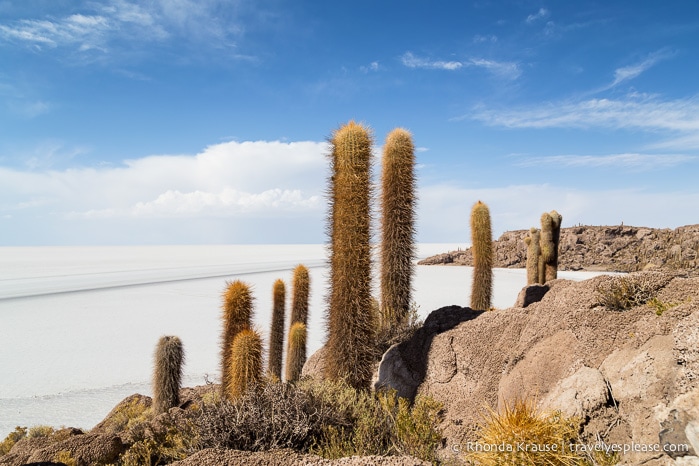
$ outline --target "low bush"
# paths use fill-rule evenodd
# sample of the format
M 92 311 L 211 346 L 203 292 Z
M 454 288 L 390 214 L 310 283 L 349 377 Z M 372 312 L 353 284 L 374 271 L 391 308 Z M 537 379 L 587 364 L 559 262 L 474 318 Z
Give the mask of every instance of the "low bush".
M 7 435 L 7 436 L 0 444 L 0 457 L 6 455 L 18 441 L 26 437 L 27 435 L 27 428 L 17 426 L 14 431 Z
M 648 272 L 643 272 L 620 276 L 608 277 L 597 285 L 596 291 L 598 298 L 598 304 L 615 311 L 624 311 L 635 307 L 644 305 L 656 297 L 657 291 L 667 284 L 671 278 L 663 274 Z

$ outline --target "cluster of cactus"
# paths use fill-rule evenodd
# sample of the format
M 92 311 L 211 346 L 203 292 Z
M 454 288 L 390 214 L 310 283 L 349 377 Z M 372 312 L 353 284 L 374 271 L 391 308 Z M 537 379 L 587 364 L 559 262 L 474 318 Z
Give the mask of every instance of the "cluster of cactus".
M 380 276 L 381 298 L 380 314 L 382 326 L 400 326 L 405 323 L 410 307 L 412 289 L 413 261 L 416 256 L 414 243 L 415 223 L 416 181 L 414 171 L 415 162 L 414 147 L 411 134 L 406 129 L 396 128 L 388 134 L 383 149 L 381 185 L 381 209 L 382 213 L 381 228 L 381 267 Z
M 493 257 L 492 234 L 490 215 L 487 205 L 479 200 L 472 208 L 470 220 L 471 228 L 472 249 L 473 259 L 473 276 L 471 292 L 471 299 L 470 308 L 477 310 L 488 310 L 491 308 L 492 292 L 492 275 Z
M 223 398 L 234 399 L 244 392 L 247 386 L 260 381 L 262 377 L 262 347 L 260 335 L 252 329 L 253 303 L 254 299 L 248 285 L 241 281 L 237 280 L 228 284 L 224 294 L 223 317 L 223 333 L 221 341 L 221 391 Z
M 310 281 L 308 269 L 303 265 L 299 265 L 294 269 L 292 287 L 292 304 L 289 333 L 285 376 L 286 380 L 291 382 L 300 379 L 301 371 L 306 360 L 306 333 L 308 314 L 310 287 Z
M 548 281 L 553 280 L 557 278 L 558 263 L 558 254 L 562 216 L 554 210 L 549 213 L 543 213 L 541 217 L 541 231 L 532 226 L 529 234 L 524 240 L 527 247 L 527 259 L 526 263 L 527 273 L 527 284 L 544 284 Z

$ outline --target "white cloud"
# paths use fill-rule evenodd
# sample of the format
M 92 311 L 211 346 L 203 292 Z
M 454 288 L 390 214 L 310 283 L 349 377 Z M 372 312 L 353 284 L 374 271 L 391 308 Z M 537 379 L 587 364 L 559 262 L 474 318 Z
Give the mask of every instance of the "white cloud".
M 401 58 L 402 63 L 407 67 L 412 68 L 438 69 L 447 70 L 456 70 L 463 67 L 463 63 L 457 61 L 453 61 L 431 60 L 417 57 L 410 52 L 405 52 Z
M 499 40 L 497 36 L 493 34 L 483 35 L 478 34 L 474 36 L 473 41 L 475 43 L 485 43 L 489 42 L 491 43 L 495 43 Z
M 526 22 L 530 24 L 542 19 L 548 18 L 550 15 L 550 11 L 545 8 L 540 8 L 535 14 L 531 14 L 526 18 Z
M 540 157 L 529 157 L 518 163 L 517 166 L 560 166 L 572 168 L 587 168 L 616 167 L 637 170 L 649 170 L 672 167 L 697 160 L 697 157 L 688 155 L 676 154 L 651 154 L 625 153 L 623 154 L 616 154 L 599 156 L 585 155 L 564 155 Z
M 327 143 L 299 142 L 290 143 L 258 141 L 241 143 L 231 142 L 210 146 L 196 156 L 153 156 L 126 161 L 124 166 L 95 168 L 73 168 L 65 170 L 25 171 L 0 168 L 0 211 L 30 210 L 41 216 L 54 215 L 72 218 L 145 217 L 180 217 L 248 215 L 305 211 L 315 212 L 320 210 L 321 199 L 326 182 L 326 162 Z
M 660 61 L 669 57 L 672 55 L 666 50 L 662 50 L 651 54 L 644 60 L 638 63 L 616 69 L 614 75 L 614 80 L 609 87 L 613 87 L 623 82 L 637 77 Z
M 473 115 L 466 116 L 483 122 L 489 125 L 516 128 L 539 128 L 570 127 L 587 128 L 591 127 L 644 129 L 653 130 L 667 130 L 683 132 L 699 132 L 699 101 L 695 98 L 662 101 L 654 98 L 637 100 L 633 98 L 622 100 L 601 99 L 548 103 L 524 108 L 505 110 L 476 109 Z
M 435 69 L 454 71 L 466 67 L 475 67 L 482 68 L 499 77 L 510 79 L 516 79 L 521 75 L 521 71 L 517 63 L 509 62 L 501 62 L 480 58 L 471 58 L 465 61 L 454 61 L 432 60 L 415 56 L 412 52 L 406 52 L 401 58 L 403 65 L 410 68 Z

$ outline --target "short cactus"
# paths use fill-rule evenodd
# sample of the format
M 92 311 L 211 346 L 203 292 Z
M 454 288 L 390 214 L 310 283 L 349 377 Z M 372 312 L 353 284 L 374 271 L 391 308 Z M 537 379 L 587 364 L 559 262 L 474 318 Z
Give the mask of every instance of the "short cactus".
M 300 378 L 302 369 L 306 359 L 306 354 L 307 334 L 306 325 L 300 322 L 296 322 L 292 324 L 289 332 L 287 357 L 286 364 L 286 372 L 285 374 L 287 383 L 296 381 Z
M 331 167 L 331 180 L 329 192 L 330 209 L 329 228 L 331 248 L 330 257 L 330 284 L 328 309 L 325 375 L 328 379 L 337 380 L 343 379 L 354 388 L 368 388 L 371 380 L 375 330 L 371 313 L 371 257 L 370 232 L 371 218 L 370 201 L 372 196 L 371 181 L 371 154 L 372 138 L 367 128 L 353 121 L 335 131 L 332 138 Z
M 304 265 L 300 264 L 294 269 L 292 283 L 292 299 L 290 323 L 300 322 L 307 326 L 309 307 L 310 285 L 309 271 Z
M 540 233 L 538 229 L 534 227 L 532 227 L 528 236 L 524 240 L 527 247 L 527 258 L 526 262 L 527 280 L 527 285 L 538 284 L 539 282 L 539 262 L 541 254 L 540 243 Z
M 381 297 L 381 308 L 383 325 L 394 327 L 402 325 L 406 321 L 410 306 L 412 289 L 411 284 L 414 271 L 413 261 L 416 255 L 414 242 L 415 230 L 415 220 L 416 182 L 414 171 L 415 162 L 414 149 L 411 135 L 406 129 L 398 128 L 389 133 L 383 149 L 381 207 L 382 214 L 381 229 L 381 270 L 380 275 Z
M 248 328 L 243 330 L 236 335 L 231 346 L 230 357 L 229 379 L 225 389 L 226 399 L 233 400 L 241 396 L 249 386 L 258 383 L 262 380 L 262 340 L 258 333 L 253 330 Z
M 242 331 L 251 328 L 253 312 L 253 305 L 254 299 L 251 293 L 249 286 L 240 280 L 236 280 L 227 284 L 227 288 L 223 296 L 224 300 L 223 309 L 223 332 L 221 342 L 221 385 L 222 393 L 226 393 L 226 387 L 230 384 L 231 353 L 231 349 L 233 341 L 236 335 Z
M 471 231 L 473 262 L 473 278 L 471 296 L 471 308 L 475 310 L 489 310 L 491 306 L 492 288 L 492 277 L 493 255 L 491 224 L 489 210 L 486 204 L 479 201 L 472 207 L 471 218 Z
M 273 304 L 269 345 L 269 351 L 268 370 L 270 374 L 280 380 L 281 378 L 283 350 L 284 332 L 285 308 L 285 285 L 283 280 L 277 279 L 273 286 Z
M 155 350 L 154 359 L 153 394 L 153 409 L 155 413 L 162 413 L 166 412 L 171 408 L 180 404 L 179 393 L 181 387 L 182 373 L 182 367 L 184 360 L 184 352 L 181 340 L 175 336 L 163 336 L 159 340 Z

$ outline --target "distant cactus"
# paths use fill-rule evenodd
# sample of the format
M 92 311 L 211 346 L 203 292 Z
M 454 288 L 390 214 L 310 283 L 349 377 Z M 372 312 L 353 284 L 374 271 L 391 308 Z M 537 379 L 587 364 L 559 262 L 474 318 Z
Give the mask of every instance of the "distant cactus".
M 306 359 L 306 354 L 307 334 L 306 325 L 300 322 L 294 322 L 290 328 L 288 340 L 288 346 L 285 377 L 287 382 L 292 382 L 297 381 L 300 377 L 302 369 Z
M 221 390 L 225 395 L 227 387 L 230 383 L 231 353 L 232 346 L 235 336 L 244 330 L 251 329 L 253 313 L 253 303 L 254 299 L 251 293 L 249 286 L 241 281 L 237 280 L 228 284 L 223 296 L 224 300 L 223 309 L 223 332 L 221 342 Z
M 162 413 L 166 412 L 171 408 L 179 405 L 179 392 L 181 387 L 182 373 L 182 367 L 184 359 L 184 352 L 181 340 L 175 336 L 164 336 L 159 339 L 154 356 L 153 397 L 153 409 L 155 413 Z
M 229 371 L 230 375 L 225 391 L 227 399 L 233 400 L 241 396 L 250 385 L 258 383 L 262 380 L 262 342 L 258 333 L 250 329 L 245 329 L 236 335 L 231 346 L 230 366 Z
M 353 121 L 335 131 L 332 138 L 331 167 L 331 185 L 329 191 L 330 213 L 329 228 L 331 248 L 330 261 L 330 283 L 328 312 L 325 375 L 327 379 L 336 380 L 342 379 L 355 388 L 368 388 L 371 380 L 374 336 L 375 330 L 371 313 L 371 248 L 370 244 L 371 154 L 372 138 L 367 128 Z
M 310 281 L 308 269 L 304 265 L 300 264 L 294 269 L 292 284 L 292 299 L 290 325 L 293 325 L 294 322 L 300 322 L 307 326 L 309 307 Z
M 396 128 L 388 135 L 383 149 L 381 206 L 382 216 L 381 231 L 382 235 L 381 246 L 381 308 L 383 324 L 393 327 L 404 323 L 410 307 L 412 289 L 411 284 L 414 271 L 413 261 L 416 256 L 414 241 L 415 225 L 416 181 L 414 171 L 415 161 L 413 140 L 410 133 L 406 129 Z
M 526 262 L 527 280 L 527 285 L 538 284 L 539 282 L 539 263 L 541 254 L 540 243 L 540 233 L 538 229 L 534 227 L 532 227 L 528 236 L 524 240 L 527 247 L 527 258 Z
M 273 286 L 273 304 L 269 347 L 269 356 L 268 367 L 269 373 L 279 379 L 281 379 L 282 363 L 284 344 L 285 298 L 285 286 L 283 280 L 277 279 Z
M 471 229 L 473 262 L 474 266 L 473 271 L 473 277 L 470 307 L 475 310 L 489 310 L 491 306 L 493 253 L 490 215 L 488 207 L 479 200 L 472 208 L 471 217 Z
M 544 265 L 544 275 L 539 277 L 541 282 L 544 283 L 557 278 L 558 258 L 558 254 L 560 234 L 560 228 L 562 220 L 562 216 L 554 210 L 549 213 L 542 214 L 541 221 L 541 236 L 540 240 L 541 248 L 541 254 Z

